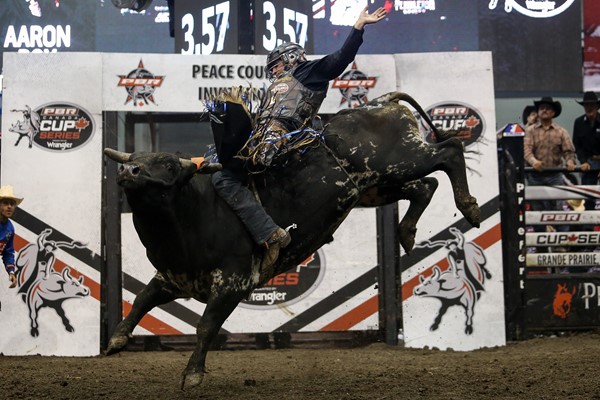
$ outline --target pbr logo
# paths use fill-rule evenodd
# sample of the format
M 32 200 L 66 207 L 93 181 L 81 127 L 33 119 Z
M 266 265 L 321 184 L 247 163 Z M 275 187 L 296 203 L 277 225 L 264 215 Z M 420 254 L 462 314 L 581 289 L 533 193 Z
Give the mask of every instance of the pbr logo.
M 126 75 L 120 75 L 118 86 L 121 87 L 125 87 L 127 93 L 127 97 L 124 104 L 128 104 L 132 100 L 134 106 L 142 106 L 151 104 L 156 104 L 154 97 L 155 88 L 160 87 L 164 80 L 165 76 L 156 76 L 144 67 L 142 60 L 140 61 L 137 68 L 131 71 Z
M 15 145 L 17 147 L 23 138 L 27 138 L 29 149 L 34 144 L 46 150 L 57 151 L 69 151 L 81 146 L 88 142 L 94 133 L 94 121 L 90 113 L 78 105 L 67 103 L 50 103 L 33 110 L 27 104 L 23 110 L 10 110 L 22 113 L 23 119 L 10 126 L 9 131 L 19 135 Z
M 479 112 L 471 106 L 462 103 L 454 102 L 436 104 L 425 111 L 438 130 L 450 132 L 456 137 L 462 140 L 465 146 L 469 146 L 480 139 L 485 128 L 484 120 Z M 426 141 L 430 143 L 436 143 L 435 133 L 425 125 L 423 120 L 418 117 L 423 135 Z
M 333 79 L 332 88 L 336 88 L 340 91 L 342 98 L 340 105 L 347 104 L 347 108 L 357 107 L 364 104 L 368 101 L 367 95 L 370 89 L 374 88 L 377 82 L 377 77 L 369 77 L 359 70 L 358 70 L 355 62 L 353 64 L 350 70 L 344 73 L 339 78 Z
M 574 214 L 554 213 L 542 213 L 541 216 L 541 221 L 546 222 L 576 222 L 580 220 L 580 214 Z
M 535 18 L 549 18 L 560 14 L 569 8 L 576 0 L 509 0 L 505 0 L 504 5 L 504 10 L 508 13 L 512 12 L 513 9 L 518 12 L 524 15 Z M 498 0 L 490 0 L 489 7 L 491 10 L 496 8 L 498 4 Z
M 553 311 L 554 315 L 562 319 L 566 319 L 571 310 L 572 300 L 576 292 L 576 287 L 573 286 L 571 291 L 569 291 L 566 284 L 562 284 L 558 283 L 557 286 L 557 290 L 554 297 L 553 304 Z
M 291 305 L 303 299 L 315 290 L 321 282 L 325 271 L 325 264 L 323 251 L 319 249 L 294 269 L 278 275 L 270 280 L 262 287 L 253 291 L 248 297 L 240 303 L 240 307 L 252 309 L 275 309 L 283 305 Z

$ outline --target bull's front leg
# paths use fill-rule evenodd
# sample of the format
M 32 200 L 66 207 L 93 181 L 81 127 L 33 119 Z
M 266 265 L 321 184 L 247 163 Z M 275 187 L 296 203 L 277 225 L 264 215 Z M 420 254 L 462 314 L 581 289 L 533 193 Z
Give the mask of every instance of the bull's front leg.
M 60 317 L 65 328 L 68 332 L 74 332 L 74 328 L 70 323 L 69 319 L 66 316 L 64 309 L 62 308 L 62 304 L 59 304 L 55 309 L 59 317 Z
M 183 390 L 191 388 L 200 385 L 204 377 L 206 357 L 210 346 L 225 321 L 237 306 L 247 295 L 248 291 L 241 292 L 232 290 L 227 292 L 217 294 L 208 300 L 205 310 L 197 327 L 197 343 L 195 349 L 188 362 L 187 366 L 182 373 L 181 388 Z
M 473 227 L 480 227 L 480 210 L 476 198 L 470 194 L 466 175 L 466 166 L 464 156 L 463 143 L 458 139 L 452 138 L 438 145 L 440 157 L 438 157 L 438 163 L 439 169 L 445 172 L 448 176 L 451 182 L 456 206 L 461 212 L 465 218 Z
M 120 352 L 127 344 L 132 335 L 133 329 L 148 312 L 155 307 L 169 302 L 181 297 L 178 289 L 161 279 L 154 277 L 148 284 L 136 297 L 130 312 L 117 326 L 110 340 L 105 355 L 109 355 Z
M 443 316 L 447 311 L 450 305 L 449 303 L 442 301 L 442 304 L 434 321 L 430 328 L 431 331 L 434 331 L 438 329 L 441 322 Z

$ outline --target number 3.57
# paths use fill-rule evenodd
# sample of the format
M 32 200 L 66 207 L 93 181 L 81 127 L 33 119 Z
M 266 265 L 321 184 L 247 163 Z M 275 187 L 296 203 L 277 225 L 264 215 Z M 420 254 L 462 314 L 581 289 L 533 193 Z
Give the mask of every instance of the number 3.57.
M 181 20 L 182 28 L 184 32 L 184 40 L 187 45 L 187 49 L 182 47 L 181 54 L 201 54 L 205 55 L 223 51 L 226 37 L 227 27 L 229 23 L 230 5 L 229 0 L 215 5 L 202 9 L 201 14 L 201 43 L 195 43 L 194 35 L 195 21 L 194 16 L 190 13 L 185 14 Z

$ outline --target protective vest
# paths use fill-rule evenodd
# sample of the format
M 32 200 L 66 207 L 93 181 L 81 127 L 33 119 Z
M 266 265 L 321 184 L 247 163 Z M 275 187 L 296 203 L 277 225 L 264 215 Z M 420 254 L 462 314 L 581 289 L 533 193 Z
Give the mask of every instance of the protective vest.
M 320 106 L 326 97 L 327 89 L 320 91 L 315 91 L 307 88 L 299 81 L 293 77 L 293 70 L 290 70 L 274 81 L 267 90 L 265 101 L 259 112 L 259 121 L 271 118 L 282 119 L 292 123 L 296 129 L 310 121 L 317 113 Z

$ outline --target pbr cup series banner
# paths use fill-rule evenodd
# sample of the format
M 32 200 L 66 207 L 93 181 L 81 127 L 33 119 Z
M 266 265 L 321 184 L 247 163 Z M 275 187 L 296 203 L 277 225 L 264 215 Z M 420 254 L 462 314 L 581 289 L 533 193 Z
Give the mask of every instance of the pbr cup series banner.
M 29 54 L 7 53 L 4 58 L 1 177 L 3 185 L 13 185 L 16 193 L 25 198 L 14 215 L 17 287 L 9 290 L 4 270 L 0 284 L 1 318 L 3 322 L 3 333 L 0 337 L 0 352 L 6 355 L 29 354 L 56 355 L 95 355 L 99 353 L 100 327 L 100 239 L 102 171 L 102 100 L 100 94 L 102 87 L 102 54 L 70 54 L 64 57 L 56 54 Z
M 434 173 L 440 184 L 427 209 L 418 223 L 415 249 L 402 265 L 403 322 L 405 343 L 410 347 L 434 346 L 441 349 L 468 350 L 505 344 L 503 278 L 498 188 L 494 94 L 491 53 L 484 52 L 412 54 L 395 55 L 399 90 L 415 96 L 438 128 L 444 130 L 456 130 L 465 147 L 468 180 L 471 193 L 476 197 L 481 208 L 481 227 L 477 229 L 468 225 L 454 205 L 452 192 L 447 176 L 440 172 Z M 423 126 L 424 136 L 431 141 L 431 133 Z

